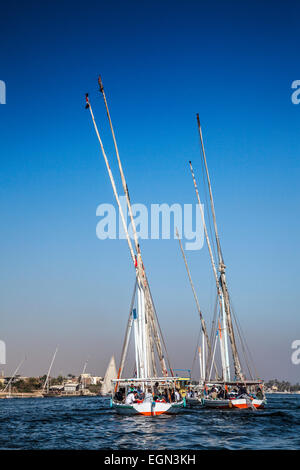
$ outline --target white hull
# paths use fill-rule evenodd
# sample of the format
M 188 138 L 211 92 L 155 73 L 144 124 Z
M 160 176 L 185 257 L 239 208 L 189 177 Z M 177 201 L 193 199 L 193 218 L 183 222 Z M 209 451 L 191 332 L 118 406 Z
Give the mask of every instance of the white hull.
M 182 410 L 185 405 L 183 401 L 175 403 L 157 402 L 148 402 L 136 403 L 129 405 L 112 401 L 112 408 L 115 409 L 118 414 L 127 415 L 136 415 L 153 416 L 157 416 L 163 414 L 177 414 Z
M 251 399 L 253 400 L 242 398 L 237 399 L 203 399 L 203 405 L 208 408 L 231 409 L 251 409 L 255 408 L 256 409 L 265 407 L 265 400 Z

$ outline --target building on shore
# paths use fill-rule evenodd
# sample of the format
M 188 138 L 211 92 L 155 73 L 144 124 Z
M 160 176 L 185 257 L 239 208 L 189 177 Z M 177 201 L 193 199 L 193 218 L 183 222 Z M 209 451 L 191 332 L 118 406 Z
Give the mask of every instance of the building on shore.
M 80 384 L 77 382 L 69 381 L 71 382 L 65 382 L 63 387 L 63 391 L 66 393 L 74 393 L 80 390 L 79 389 Z

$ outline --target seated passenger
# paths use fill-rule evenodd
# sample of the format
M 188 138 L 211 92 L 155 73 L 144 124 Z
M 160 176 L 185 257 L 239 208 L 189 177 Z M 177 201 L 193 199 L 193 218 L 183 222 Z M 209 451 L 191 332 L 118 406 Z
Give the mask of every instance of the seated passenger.
M 138 387 L 137 390 L 137 395 L 139 400 L 143 400 L 144 398 L 144 393 L 141 388 L 142 387 Z
M 116 392 L 114 398 L 115 400 L 121 402 L 123 400 L 123 396 L 121 391 L 120 390 Z
M 238 393 L 239 396 L 246 395 L 248 395 L 247 389 L 244 385 L 240 385 L 242 386 L 239 386 Z
M 137 394 L 136 390 L 135 392 L 130 391 L 126 398 L 125 403 L 130 405 L 136 402 Z
M 164 389 L 164 392 L 162 396 L 163 398 L 166 402 L 170 402 L 170 398 L 169 393 L 167 389 Z

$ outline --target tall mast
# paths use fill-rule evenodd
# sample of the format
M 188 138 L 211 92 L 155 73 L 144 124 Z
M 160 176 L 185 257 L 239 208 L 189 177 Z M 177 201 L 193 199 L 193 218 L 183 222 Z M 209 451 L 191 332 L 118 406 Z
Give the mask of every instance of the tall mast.
M 86 362 L 84 364 L 83 371 L 82 369 L 82 374 L 81 375 L 85 374 L 86 368 L 87 368 L 88 360 L 86 360 Z
M 107 101 L 102 81 L 100 75 L 98 80 L 100 92 L 101 92 L 103 97 L 107 114 L 112 135 L 118 163 L 123 188 L 126 199 L 132 226 L 135 245 L 137 253 L 140 253 L 140 249 L 138 241 L 137 233 L 130 200 L 128 188 L 125 177 L 120 157 L 116 139 L 109 110 Z
M 107 115 L 113 139 L 116 154 L 123 188 L 126 199 L 128 209 L 132 228 L 133 234 L 137 255 L 137 268 L 139 272 L 140 279 L 144 281 L 141 286 L 144 291 L 145 299 L 145 329 L 148 352 L 151 347 L 150 332 L 149 330 L 152 326 L 155 341 L 164 376 L 167 372 L 166 366 L 162 351 L 162 347 L 160 337 L 155 324 L 155 313 L 148 282 L 143 262 L 135 223 L 129 194 L 128 187 L 123 169 L 116 139 L 106 97 L 101 77 L 100 75 L 98 78 L 99 89 L 102 94 L 104 101 Z
M 203 140 L 202 132 L 200 123 L 199 114 L 197 114 L 197 118 L 198 128 L 202 151 L 205 168 L 209 190 L 211 209 L 212 213 L 217 247 L 218 255 L 220 278 L 220 282 L 223 294 L 227 321 L 228 330 L 232 351 L 234 365 L 235 375 L 237 379 L 243 379 L 242 371 L 237 349 L 233 327 L 231 315 L 230 303 L 226 279 L 226 272 L 225 274 L 226 267 L 224 263 L 220 242 L 217 225 L 214 204 L 212 190 L 208 168 Z
M 58 350 L 58 347 L 57 347 L 52 358 L 47 375 L 44 385 L 42 390 L 44 391 L 47 385 L 47 392 L 49 389 L 49 378 L 54 361 Z
M 209 252 L 212 267 L 215 279 L 218 296 L 220 308 L 221 315 L 223 316 L 224 314 L 222 306 L 223 302 L 222 303 L 223 296 L 218 277 L 215 263 L 212 250 L 210 241 L 205 221 L 203 208 L 201 202 L 197 185 L 191 161 L 189 161 L 190 168 L 194 185 L 197 198 L 201 214 L 202 221 L 206 240 Z M 228 355 L 226 351 L 227 339 L 227 332 L 226 323 L 224 320 L 223 325 L 223 333 L 222 338 L 220 335 L 221 352 L 222 356 L 223 376 L 224 381 L 230 381 L 230 369 L 228 359 Z
M 88 94 L 86 94 L 86 108 L 88 108 L 90 112 L 95 130 L 101 149 L 105 162 L 109 176 L 113 190 L 115 198 L 117 202 L 121 218 L 124 231 L 126 235 L 128 245 L 133 263 L 135 264 L 135 256 L 130 237 L 128 232 L 122 207 L 120 202 L 112 172 L 104 149 L 103 145 L 94 116 L 91 105 L 88 98 Z
M 86 362 L 84 364 L 82 372 L 80 377 L 81 387 L 83 389 L 85 389 L 85 378 L 82 376 L 85 374 L 88 362 L 88 360 L 86 360 Z
M 26 358 L 25 356 L 20 362 L 15 370 L 13 374 L 3 391 L 5 392 L 7 389 L 8 388 L 10 387 L 12 382 L 20 368 L 24 362 Z
M 198 350 L 199 361 L 200 373 L 200 381 L 204 382 L 205 380 L 205 372 L 204 368 L 202 364 L 203 364 L 201 348 L 199 345 Z
M 121 163 L 108 109 L 106 98 L 105 101 L 106 108 L 109 119 L 115 145 L 123 186 L 125 193 L 133 230 L 137 256 L 134 252 L 123 212 L 112 173 L 104 149 L 87 94 L 86 95 L 87 107 L 90 111 L 95 130 L 100 144 L 101 150 L 103 155 L 113 188 L 114 194 L 117 201 L 122 222 L 136 271 L 136 275 L 138 286 L 138 292 L 140 301 L 139 304 L 146 321 L 142 323 L 143 332 L 141 329 L 145 355 L 140 352 L 140 356 L 139 354 L 143 370 L 148 363 L 148 372 L 150 373 L 150 351 L 152 359 L 154 358 L 151 350 L 151 341 L 150 336 L 152 332 L 161 366 L 163 375 L 167 375 L 167 370 L 162 348 L 159 332 L 156 326 L 154 307 L 151 299 L 151 295 L 145 272 L 137 237 L 129 195 L 125 178 Z M 100 89 L 104 94 L 103 86 L 100 78 L 99 83 Z M 157 370 L 152 360 L 152 369 Z M 146 358 L 147 364 L 143 363 Z M 137 336 L 140 342 L 141 337 Z

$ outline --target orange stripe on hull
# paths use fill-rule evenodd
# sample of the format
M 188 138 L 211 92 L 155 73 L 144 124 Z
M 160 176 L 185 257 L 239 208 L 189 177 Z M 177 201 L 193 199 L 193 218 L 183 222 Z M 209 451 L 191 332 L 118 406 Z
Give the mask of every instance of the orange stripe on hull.
M 166 411 L 161 411 L 159 412 L 139 412 L 139 414 L 146 416 L 156 416 L 167 413 Z
M 246 404 L 239 404 L 237 405 L 233 404 L 232 406 L 233 408 L 244 409 L 248 408 L 250 407 Z M 252 405 L 256 408 L 261 408 L 264 406 L 262 405 L 258 405 L 254 404 Z

